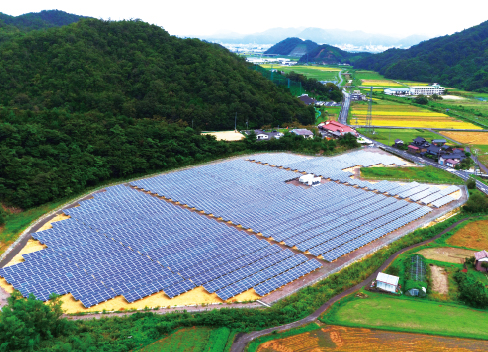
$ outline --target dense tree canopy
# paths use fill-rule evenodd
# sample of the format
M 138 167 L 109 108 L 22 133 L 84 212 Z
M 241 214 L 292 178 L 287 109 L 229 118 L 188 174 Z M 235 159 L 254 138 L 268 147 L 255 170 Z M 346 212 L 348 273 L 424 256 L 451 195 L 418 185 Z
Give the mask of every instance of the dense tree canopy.
M 308 78 L 304 75 L 292 71 L 285 76 L 294 82 L 300 82 L 303 88 L 307 91 L 311 93 L 319 99 L 321 100 L 328 101 L 332 100 L 338 102 L 342 101 L 343 95 L 341 89 L 337 86 L 331 83 L 328 83 L 325 85 L 321 83 L 316 79 L 312 78 Z
M 408 49 L 390 49 L 381 54 L 377 54 L 366 57 L 354 63 L 355 67 L 377 71 L 389 78 L 419 81 L 432 83 L 437 82 L 443 85 L 482 92 L 488 92 L 488 21 L 481 24 L 457 33 L 436 38 L 425 41 Z
M 83 112 L 94 111 L 135 118 L 165 117 L 170 121 L 182 120 L 197 127 L 210 130 L 230 129 L 234 127 L 234 114 L 238 113 L 238 124 L 243 127 L 248 119 L 250 128 L 268 124 L 276 125 L 296 121 L 305 124 L 313 123 L 314 114 L 283 88 L 279 88 L 257 73 L 252 71 L 244 60 L 222 48 L 196 39 L 181 39 L 171 36 L 159 27 L 139 21 L 112 22 L 96 20 L 83 20 L 68 26 L 41 31 L 34 31 L 4 43 L 0 48 L 0 81 L 5 82 L 1 90 L 0 103 L 21 110 L 41 111 L 61 107 L 72 112 Z

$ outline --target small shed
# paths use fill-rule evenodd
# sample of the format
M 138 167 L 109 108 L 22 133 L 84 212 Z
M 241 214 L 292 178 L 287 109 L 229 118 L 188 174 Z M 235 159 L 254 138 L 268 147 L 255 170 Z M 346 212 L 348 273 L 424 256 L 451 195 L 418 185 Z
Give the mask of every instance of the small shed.
M 481 271 L 488 271 L 488 270 L 482 267 L 481 264 L 484 262 L 488 262 L 488 252 L 487 252 L 484 250 L 476 253 L 475 254 L 475 266 L 476 270 Z
M 398 287 L 399 277 L 380 272 L 377 277 L 376 280 L 376 287 L 388 292 L 396 293 Z

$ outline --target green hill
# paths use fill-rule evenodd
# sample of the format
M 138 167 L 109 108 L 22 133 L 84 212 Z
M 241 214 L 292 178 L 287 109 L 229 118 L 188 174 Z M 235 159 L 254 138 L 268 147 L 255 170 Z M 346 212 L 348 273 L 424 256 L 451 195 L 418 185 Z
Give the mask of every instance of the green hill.
M 410 80 L 424 82 L 438 82 L 443 85 L 482 92 L 488 92 L 488 20 L 479 25 L 454 34 L 427 40 L 406 50 L 396 49 L 389 49 L 383 53 L 370 56 L 357 61 L 354 66 L 358 68 L 373 70 L 377 71 L 388 78 Z
M 20 35 L 20 34 L 34 30 L 39 30 L 68 25 L 86 17 L 67 13 L 63 11 L 55 10 L 46 10 L 38 13 L 29 13 L 18 16 L 11 16 L 0 12 L 0 43 L 9 40 L 14 36 Z
M 79 20 L 87 17 L 67 13 L 63 11 L 55 10 L 45 10 L 38 13 L 29 13 L 18 16 L 12 16 L 0 13 L 0 21 L 6 25 L 10 25 L 22 30 L 26 31 L 44 29 L 63 26 L 79 21 Z
M 211 136 L 200 135 L 197 130 L 233 130 L 236 111 L 238 128 L 256 128 L 266 125 L 283 125 L 295 122 L 310 124 L 315 121 L 315 109 L 305 106 L 284 88 L 280 88 L 253 70 L 245 60 L 216 45 L 205 43 L 197 39 L 181 39 L 171 36 L 160 27 L 139 21 L 114 22 L 86 19 L 70 25 L 41 31 L 31 31 L 0 45 L 2 56 L 0 63 L 0 137 L 0 201 L 26 208 L 78 192 L 102 181 L 155 171 L 219 157 L 238 151 L 245 144 L 216 142 Z
M 267 50 L 264 54 L 273 54 L 300 57 L 312 50 L 318 46 L 318 44 L 312 41 L 308 40 L 303 40 L 299 38 L 294 37 L 292 38 L 288 38 L 276 44 Z
M 350 64 L 354 62 L 360 58 L 370 56 L 370 53 L 352 53 L 344 51 L 339 48 L 330 45 L 325 44 L 318 46 L 300 58 L 299 63 L 313 63 L 334 64 L 345 63 Z

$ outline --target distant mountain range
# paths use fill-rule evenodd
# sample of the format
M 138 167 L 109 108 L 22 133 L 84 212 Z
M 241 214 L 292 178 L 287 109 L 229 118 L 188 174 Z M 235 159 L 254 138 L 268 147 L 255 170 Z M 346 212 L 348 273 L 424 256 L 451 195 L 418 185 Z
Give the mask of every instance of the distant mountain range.
M 382 53 L 371 55 L 355 62 L 354 66 L 358 68 L 374 70 L 384 75 L 388 78 L 410 80 L 424 82 L 438 82 L 442 85 L 483 92 L 488 92 L 488 20 L 478 25 L 454 34 L 431 39 L 423 42 L 408 49 L 390 49 Z
M 409 47 L 429 38 L 421 35 L 412 35 L 402 39 L 379 34 L 372 34 L 361 31 L 349 31 L 338 29 L 325 29 L 312 27 L 306 28 L 274 28 L 258 33 L 247 35 L 232 33 L 227 34 L 221 33 L 215 35 L 198 37 L 207 40 L 233 44 L 244 43 L 269 44 L 279 42 L 289 37 L 296 37 L 320 43 L 326 43 L 331 45 L 350 44 L 355 46 L 376 45 L 404 47 Z
M 306 54 L 318 46 L 318 44 L 312 41 L 308 40 L 305 41 L 299 38 L 293 37 L 281 41 L 270 48 L 264 54 L 273 54 L 300 57 Z
M 18 16 L 11 16 L 0 12 L 0 43 L 6 42 L 17 36 L 36 30 L 42 30 L 55 27 L 59 27 L 71 24 L 87 17 L 70 14 L 63 11 L 55 10 L 46 10 L 38 13 L 29 13 Z
M 43 29 L 67 25 L 88 17 L 71 14 L 57 10 L 45 10 L 38 13 L 28 13 L 17 16 L 11 16 L 0 12 L 0 25 L 3 24 L 9 26 L 13 26 L 21 30 L 27 31 Z
M 273 54 L 300 57 L 299 63 L 313 62 L 329 64 L 333 64 L 346 63 L 350 64 L 361 58 L 371 55 L 370 53 L 352 53 L 344 51 L 339 48 L 326 44 L 319 45 L 313 41 L 292 37 L 293 38 L 288 38 L 276 44 L 267 50 L 264 54 Z

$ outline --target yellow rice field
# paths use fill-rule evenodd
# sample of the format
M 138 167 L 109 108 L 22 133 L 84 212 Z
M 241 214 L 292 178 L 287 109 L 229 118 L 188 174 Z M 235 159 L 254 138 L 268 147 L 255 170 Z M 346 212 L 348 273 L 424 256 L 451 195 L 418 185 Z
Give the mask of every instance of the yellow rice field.
M 386 104 L 381 103 L 373 105 L 372 116 L 372 124 L 376 126 L 410 127 L 427 128 L 470 129 L 481 129 L 481 127 L 451 117 L 441 113 L 432 112 L 432 111 L 414 106 L 401 104 Z M 352 116 L 350 120 L 352 124 L 356 124 L 356 119 L 358 125 L 366 125 L 367 105 L 361 104 L 355 104 L 351 112 Z
M 466 132 L 444 131 L 440 132 L 446 136 L 464 144 L 469 144 L 488 145 L 488 132 Z
M 372 80 L 362 79 L 361 81 L 361 85 L 364 86 L 371 86 L 376 87 L 374 86 L 387 87 L 402 87 L 401 85 L 392 81 L 386 80 Z

